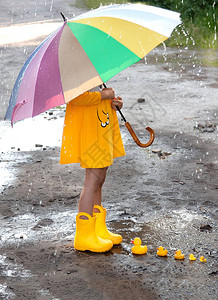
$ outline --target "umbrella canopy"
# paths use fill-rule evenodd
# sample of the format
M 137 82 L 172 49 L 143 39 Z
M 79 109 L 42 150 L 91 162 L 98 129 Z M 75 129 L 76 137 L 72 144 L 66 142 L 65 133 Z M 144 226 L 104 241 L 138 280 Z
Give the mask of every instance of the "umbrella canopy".
M 68 21 L 66 19 L 63 25 L 57 31 L 52 34 L 38 46 L 25 63 L 19 74 L 14 86 L 6 115 L 6 119 L 11 119 L 12 123 L 23 119 L 37 115 L 51 108 L 68 102 L 84 92 L 102 84 L 124 69 L 140 60 L 150 51 L 169 37 L 173 30 L 180 22 L 179 14 L 171 11 L 155 7 L 139 4 L 124 4 L 122 5 L 112 5 L 103 7 L 90 11 Z

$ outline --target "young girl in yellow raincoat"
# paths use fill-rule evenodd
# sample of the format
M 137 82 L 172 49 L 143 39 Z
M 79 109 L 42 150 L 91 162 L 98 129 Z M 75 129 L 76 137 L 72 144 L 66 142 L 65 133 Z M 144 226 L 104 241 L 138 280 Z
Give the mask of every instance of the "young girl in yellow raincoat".
M 108 166 L 112 165 L 114 158 L 124 156 L 125 152 L 121 138 L 118 120 L 115 110 L 117 105 L 121 110 L 123 103 L 120 97 L 115 98 L 115 94 L 113 88 L 106 88 L 100 91 L 87 92 L 74 99 L 67 104 L 63 134 L 60 161 L 61 164 L 80 163 L 81 167 L 86 169 L 84 187 L 81 194 L 79 204 L 79 212 L 76 218 L 76 232 L 74 242 L 74 249 L 83 251 L 88 250 L 95 252 L 104 252 L 110 250 L 114 244 L 120 244 L 123 236 L 112 233 L 106 228 L 106 214 L 107 210 L 101 205 L 102 197 L 102 187 L 104 183 Z

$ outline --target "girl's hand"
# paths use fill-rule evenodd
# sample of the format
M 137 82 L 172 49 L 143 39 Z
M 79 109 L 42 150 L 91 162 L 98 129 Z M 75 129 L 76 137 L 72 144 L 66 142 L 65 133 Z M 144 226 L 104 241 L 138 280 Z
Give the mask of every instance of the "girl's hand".
M 116 112 L 117 110 L 116 105 L 120 110 L 122 108 L 123 104 L 122 98 L 120 97 L 118 97 L 111 100 L 111 104 L 112 110 L 113 108 Z
M 114 99 L 115 97 L 115 93 L 113 89 L 111 88 L 104 88 L 101 92 L 100 90 L 101 96 L 102 101 L 104 99 Z

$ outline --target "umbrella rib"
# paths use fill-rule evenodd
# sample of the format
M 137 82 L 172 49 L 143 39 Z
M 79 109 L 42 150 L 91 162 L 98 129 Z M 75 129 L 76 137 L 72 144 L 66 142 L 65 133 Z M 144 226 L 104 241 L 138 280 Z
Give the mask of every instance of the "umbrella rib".
M 37 87 L 37 83 L 39 83 L 39 77 L 38 75 L 41 70 L 42 62 L 46 54 L 49 50 L 48 50 L 54 40 L 61 31 L 63 31 L 64 27 L 66 24 L 65 22 L 61 27 L 56 33 L 49 43 L 43 55 L 38 68 L 37 73 L 36 81 L 34 93 L 34 100 L 36 96 L 36 94 L 38 91 L 36 88 Z M 33 103 L 33 107 L 32 116 L 34 116 L 38 114 L 37 112 L 36 114 L 36 109 L 35 100 Z M 58 63 L 59 77 L 60 78 L 61 78 L 60 73 L 59 65 Z M 42 112 L 48 109 L 46 104 L 45 109 L 45 110 L 40 111 Z M 58 47 L 59 47 L 60 38 L 59 39 L 57 48 Z M 60 79 L 61 86 L 62 88 L 62 84 Z M 63 87 L 62 89 L 62 95 L 63 93 Z M 53 107 L 58 105 L 55 104 Z M 49 108 L 51 108 L 50 106 Z M 57 52 L 58 54 L 58 51 Z M 58 57 L 57 58 L 58 60 Z M 38 105 L 38 102 L 37 103 Z

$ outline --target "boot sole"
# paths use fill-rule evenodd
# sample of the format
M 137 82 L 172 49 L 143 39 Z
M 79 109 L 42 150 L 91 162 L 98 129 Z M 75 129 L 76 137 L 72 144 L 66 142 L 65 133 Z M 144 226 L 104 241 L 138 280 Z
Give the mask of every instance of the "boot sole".
M 89 248 L 91 249 L 83 248 L 78 248 L 74 247 L 75 250 L 80 251 L 89 251 L 97 253 L 102 253 L 110 251 L 112 248 L 112 247 L 108 249 L 104 250 L 99 250 L 93 249 Z

